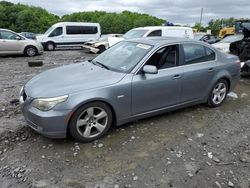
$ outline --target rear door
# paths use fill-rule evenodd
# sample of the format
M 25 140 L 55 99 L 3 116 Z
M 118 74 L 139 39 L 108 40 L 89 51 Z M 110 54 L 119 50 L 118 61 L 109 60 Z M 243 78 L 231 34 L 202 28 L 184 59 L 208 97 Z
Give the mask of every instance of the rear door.
M 167 107 L 172 106 L 180 102 L 181 92 L 181 85 L 183 74 L 183 67 L 178 66 L 179 60 L 179 45 L 173 45 L 171 46 L 163 47 L 153 54 L 145 64 L 146 65 L 152 65 L 158 68 L 158 74 L 147 74 L 140 71 L 135 75 L 133 76 L 132 85 L 132 111 L 133 115 L 144 113 L 151 111 L 156 110 Z
M 216 57 L 215 52 L 211 49 L 207 47 L 200 44 L 188 43 L 186 43 L 182 45 L 183 52 L 182 63 L 182 65 L 184 70 L 182 96 L 182 102 L 194 101 L 197 100 L 201 99 L 205 97 L 208 91 L 208 87 L 207 87 L 211 82 L 214 75 L 215 69 L 215 61 Z

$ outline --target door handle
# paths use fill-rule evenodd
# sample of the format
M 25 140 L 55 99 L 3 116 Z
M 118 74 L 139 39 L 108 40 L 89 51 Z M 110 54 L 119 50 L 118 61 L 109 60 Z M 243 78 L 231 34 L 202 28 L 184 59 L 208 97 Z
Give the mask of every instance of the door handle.
M 213 72 L 214 70 L 214 68 L 210 68 L 209 67 L 208 72 Z
M 175 80 L 176 79 L 180 79 L 181 77 L 181 75 L 177 74 L 175 75 L 174 75 L 172 79 Z

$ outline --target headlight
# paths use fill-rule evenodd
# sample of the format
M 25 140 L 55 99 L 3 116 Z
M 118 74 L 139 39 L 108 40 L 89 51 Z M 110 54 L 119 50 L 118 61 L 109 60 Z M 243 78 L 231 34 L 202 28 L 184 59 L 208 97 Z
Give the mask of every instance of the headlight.
M 48 111 L 50 110 L 58 104 L 63 102 L 67 100 L 68 99 L 68 95 L 64 95 L 64 96 L 55 97 L 51 98 L 40 98 L 33 100 L 32 105 L 34 107 L 42 111 Z

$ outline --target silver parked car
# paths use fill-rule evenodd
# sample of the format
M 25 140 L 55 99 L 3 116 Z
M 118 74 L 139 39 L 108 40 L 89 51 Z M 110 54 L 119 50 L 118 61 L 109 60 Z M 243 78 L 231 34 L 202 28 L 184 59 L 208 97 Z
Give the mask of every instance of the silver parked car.
M 31 128 L 48 137 L 57 138 L 65 138 L 68 132 L 76 139 L 80 141 L 91 141 L 100 138 L 107 132 L 111 125 L 120 125 L 131 121 L 188 106 L 201 103 L 206 103 L 212 107 L 216 107 L 222 104 L 226 97 L 228 92 L 234 88 L 239 79 L 240 73 L 240 65 L 236 56 L 228 55 L 222 53 L 205 43 L 186 39 L 172 39 L 154 37 L 122 41 L 115 45 L 91 61 L 70 65 L 64 66 L 46 71 L 34 77 L 21 89 L 20 96 L 20 100 L 24 116 Z
M 24 54 L 31 57 L 42 53 L 43 51 L 43 46 L 37 41 L 28 39 L 23 36 L 16 33 L 12 31 L 5 29 L 1 29 L 0 27 L 0 55 L 7 55 L 20 54 Z

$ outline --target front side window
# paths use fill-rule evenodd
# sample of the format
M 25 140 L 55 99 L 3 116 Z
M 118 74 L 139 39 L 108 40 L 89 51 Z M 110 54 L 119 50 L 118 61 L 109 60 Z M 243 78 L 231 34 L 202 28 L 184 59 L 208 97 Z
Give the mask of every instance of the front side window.
M 170 46 L 164 47 L 160 49 L 152 55 L 148 61 L 147 61 L 146 65 L 152 65 L 157 67 L 157 69 L 164 69 L 174 67 L 177 65 L 178 59 L 178 46 L 176 45 L 172 45 Z
M 10 40 L 17 40 L 18 36 L 20 38 L 19 36 L 14 33 L 7 31 L 0 31 L 0 33 L 1 39 Z
M 162 36 L 162 30 L 154 30 L 156 31 L 152 31 L 152 32 L 148 34 L 148 37 L 161 36 Z
M 128 42 L 124 41 L 118 43 L 107 50 L 98 56 L 94 59 L 93 58 L 93 62 L 96 62 L 102 64 L 106 67 L 107 67 L 111 70 L 117 71 L 120 72 L 129 73 L 139 62 L 151 49 L 152 47 L 151 45 L 138 43 L 134 42 Z
M 62 27 L 58 27 L 52 31 L 49 36 L 50 37 L 54 37 L 62 35 L 63 31 L 63 28 Z
M 185 59 L 185 64 L 191 64 L 215 60 L 215 52 L 207 47 L 203 46 L 204 45 L 194 44 L 183 44 L 183 47 Z

